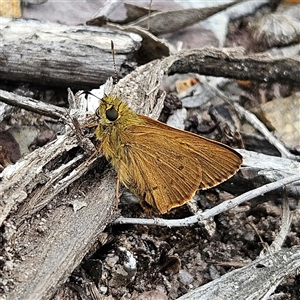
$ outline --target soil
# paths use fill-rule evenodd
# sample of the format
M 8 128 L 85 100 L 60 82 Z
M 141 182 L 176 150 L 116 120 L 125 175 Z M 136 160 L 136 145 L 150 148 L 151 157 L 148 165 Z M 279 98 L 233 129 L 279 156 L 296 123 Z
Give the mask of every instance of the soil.
M 96 250 L 94 254 L 85 259 L 72 275 L 68 284 L 68 289 L 79 290 L 74 287 L 80 285 L 83 291 L 87 283 L 92 281 L 106 296 L 111 296 L 115 299 L 176 299 L 186 293 L 233 270 L 247 265 L 258 256 L 260 252 L 271 244 L 280 228 L 281 220 L 281 195 L 277 194 L 279 199 L 267 201 L 254 206 L 248 203 L 217 216 L 206 225 L 200 224 L 188 227 L 170 228 L 163 228 L 156 226 L 126 225 L 117 225 L 108 227 L 106 231 L 106 242 Z M 284 292 L 284 297 L 275 299 L 300 299 L 300 276 L 295 274 L 278 286 L 274 294 L 280 296 Z M 216 205 L 220 200 L 219 194 L 230 196 L 219 189 L 212 192 L 201 193 L 196 204 L 203 209 Z M 138 204 L 120 204 L 121 215 L 133 217 L 143 217 L 144 213 Z M 294 221 L 284 246 L 289 247 L 300 244 L 299 223 Z M 191 215 L 187 204 L 168 213 L 165 218 L 179 219 Z M 218 198 L 217 202 L 206 201 L 207 197 Z M 292 198 L 290 208 L 295 208 L 294 202 Z M 134 261 L 129 268 L 128 263 L 131 258 Z M 296 214 L 294 220 L 298 220 Z

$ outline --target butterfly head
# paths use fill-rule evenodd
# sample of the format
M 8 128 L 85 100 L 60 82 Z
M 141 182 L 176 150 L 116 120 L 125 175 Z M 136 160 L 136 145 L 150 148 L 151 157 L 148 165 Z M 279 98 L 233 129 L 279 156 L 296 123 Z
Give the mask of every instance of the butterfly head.
M 135 113 L 128 107 L 126 103 L 121 101 L 119 97 L 109 95 L 105 95 L 101 100 L 99 106 L 96 111 L 96 114 L 99 118 L 102 125 L 108 126 L 114 124 L 114 125 L 118 124 L 122 124 L 122 127 L 127 127 L 127 125 L 132 124 L 141 123 L 136 113 Z
M 105 95 L 101 100 L 99 106 L 96 110 L 96 114 L 99 119 L 103 122 L 108 123 L 113 123 L 119 119 L 121 114 L 121 107 L 122 103 L 120 99 L 119 98 Z

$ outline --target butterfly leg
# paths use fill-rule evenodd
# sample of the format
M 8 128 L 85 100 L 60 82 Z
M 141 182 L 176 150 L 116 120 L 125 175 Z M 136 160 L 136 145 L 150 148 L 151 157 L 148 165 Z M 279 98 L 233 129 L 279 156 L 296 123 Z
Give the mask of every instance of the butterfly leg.
M 115 194 L 116 198 L 116 202 L 115 206 L 117 210 L 118 209 L 119 199 L 119 182 L 120 184 L 119 176 L 119 172 L 118 172 L 116 180 L 116 185 Z
M 93 123 L 88 123 L 82 124 L 81 123 L 80 128 L 90 128 L 95 127 L 99 125 L 99 124 L 95 122 Z
M 101 141 L 101 142 L 97 147 L 95 151 L 88 157 L 88 159 L 75 169 L 77 170 L 77 171 L 84 167 L 85 166 L 86 166 L 89 161 L 99 152 L 100 152 L 103 144 L 103 141 Z
M 80 123 L 80 128 L 89 128 L 96 127 L 100 124 L 98 122 L 88 123 L 90 122 L 89 120 L 93 119 L 95 116 L 95 114 L 92 114 L 86 117 L 86 119 L 87 123 L 81 124 Z
M 82 168 L 86 166 L 91 159 L 98 153 L 98 150 L 95 150 L 89 157 L 89 158 L 77 167 L 76 170 L 77 171 L 81 170 Z

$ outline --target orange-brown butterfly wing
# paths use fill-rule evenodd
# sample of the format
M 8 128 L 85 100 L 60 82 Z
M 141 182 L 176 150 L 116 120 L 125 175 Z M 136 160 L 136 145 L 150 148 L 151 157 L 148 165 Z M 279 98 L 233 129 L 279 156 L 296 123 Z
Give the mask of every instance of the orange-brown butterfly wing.
M 143 207 L 143 200 L 149 205 L 158 209 L 161 213 L 165 213 L 172 208 L 183 204 L 192 198 L 198 188 L 201 181 L 201 166 L 193 156 L 189 157 L 184 151 L 178 151 L 178 145 L 175 145 L 175 141 L 162 141 L 166 144 L 160 144 L 157 131 L 149 129 L 141 128 L 140 132 L 135 128 L 134 136 L 129 143 L 128 150 L 126 154 L 126 158 L 120 161 L 118 173 L 120 181 L 134 193 L 140 200 Z
M 173 128 L 153 119 L 140 115 L 139 117 L 144 121 L 145 125 L 136 125 L 128 127 L 122 134 L 122 139 L 126 149 L 126 155 L 124 159 L 120 161 L 119 170 L 118 169 L 120 181 L 132 191 L 139 199 L 158 209 L 161 213 L 165 213 L 173 207 L 180 206 L 192 198 L 197 189 L 204 189 L 212 187 L 224 181 L 236 173 L 242 162 L 241 156 L 229 147 L 218 142 L 212 141 L 194 134 Z
M 168 135 L 167 139 L 175 139 L 177 143 L 179 143 L 197 158 L 202 168 L 202 180 L 199 189 L 205 189 L 213 187 L 225 181 L 234 175 L 239 169 L 243 160 L 241 155 L 230 147 L 226 145 L 195 134 L 177 129 L 155 120 L 141 115 L 140 117 L 144 120 L 148 128 L 166 131 Z

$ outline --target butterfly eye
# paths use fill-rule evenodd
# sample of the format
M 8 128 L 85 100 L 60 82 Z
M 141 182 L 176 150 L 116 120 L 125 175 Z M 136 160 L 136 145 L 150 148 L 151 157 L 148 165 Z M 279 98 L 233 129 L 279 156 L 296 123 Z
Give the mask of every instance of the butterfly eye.
M 118 117 L 118 111 L 116 109 L 112 107 L 112 108 L 107 109 L 106 112 L 106 116 L 109 121 L 115 121 Z

